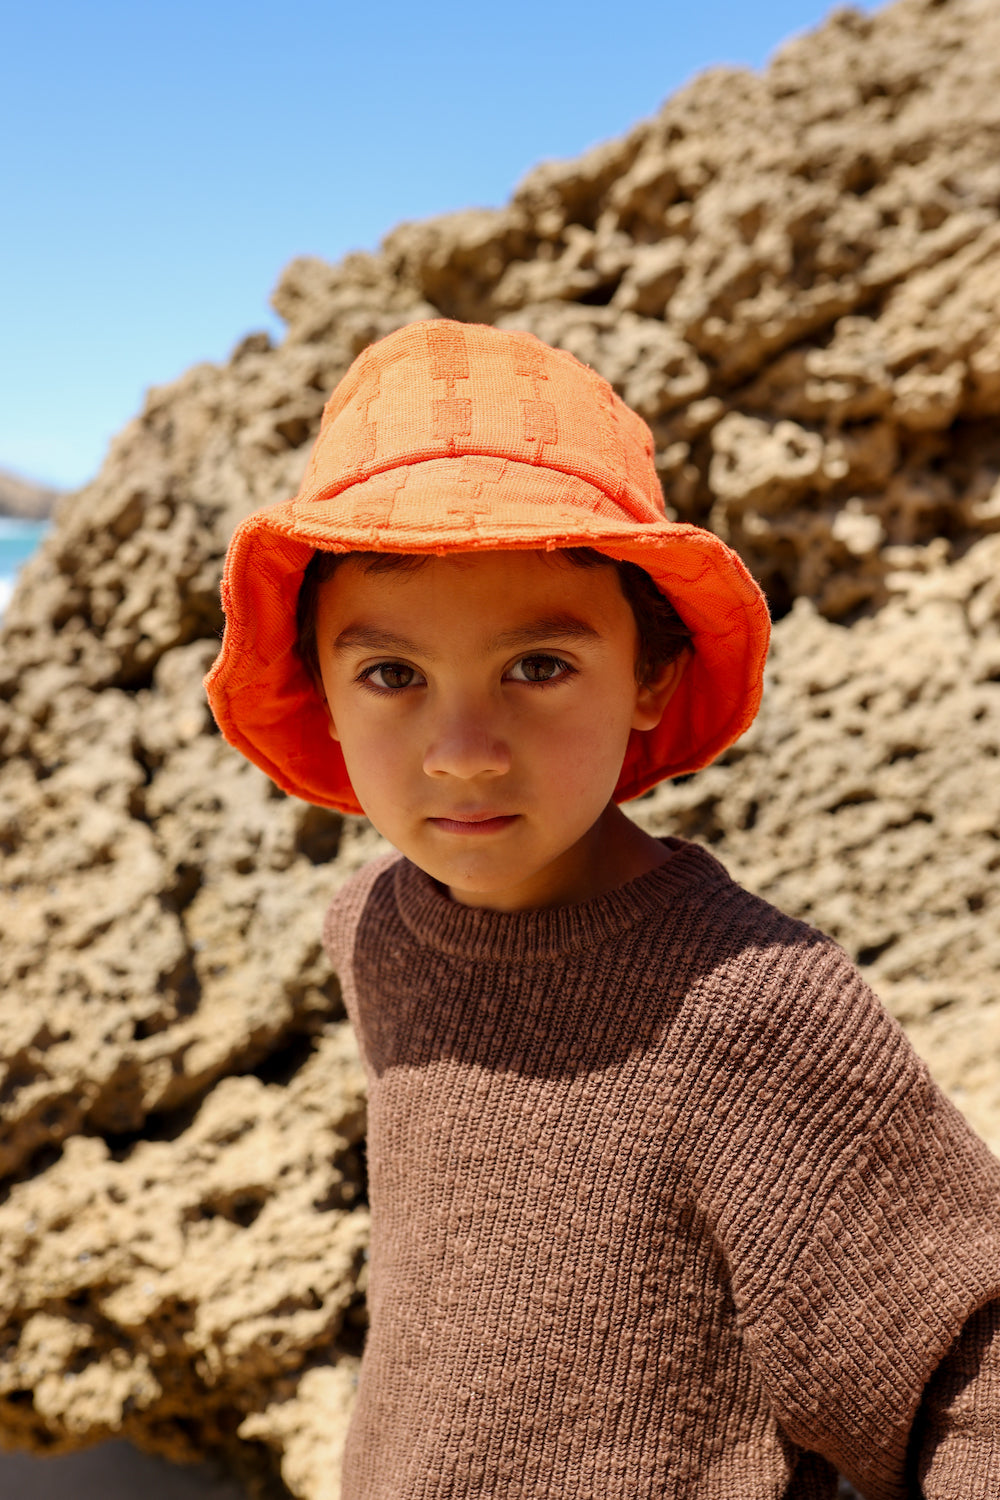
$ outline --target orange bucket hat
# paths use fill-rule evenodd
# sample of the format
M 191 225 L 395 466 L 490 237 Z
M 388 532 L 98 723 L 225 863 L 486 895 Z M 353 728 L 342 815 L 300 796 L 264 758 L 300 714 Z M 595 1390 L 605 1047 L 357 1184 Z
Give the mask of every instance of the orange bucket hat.
M 315 550 L 445 554 L 455 551 L 586 547 L 642 567 L 672 602 L 692 633 L 694 652 L 657 729 L 632 733 L 615 795 L 617 802 L 633 798 L 663 779 L 702 768 L 744 732 L 758 711 L 770 626 L 766 601 L 738 556 L 711 532 L 666 519 L 649 428 L 592 369 L 526 333 L 436 319 L 407 325 L 365 349 L 332 393 L 298 495 L 248 516 L 233 533 L 221 588 L 226 627 L 222 648 L 205 684 L 221 733 L 285 790 L 314 803 L 360 814 L 338 744 L 329 735 L 325 702 L 297 652 L 296 604 L 303 573 Z

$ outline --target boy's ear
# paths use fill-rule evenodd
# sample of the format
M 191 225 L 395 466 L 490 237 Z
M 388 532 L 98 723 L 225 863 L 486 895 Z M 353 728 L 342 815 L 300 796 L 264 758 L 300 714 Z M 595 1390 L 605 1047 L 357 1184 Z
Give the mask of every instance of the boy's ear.
M 339 741 L 339 736 L 337 732 L 327 696 L 321 678 L 317 683 L 317 688 L 322 701 L 327 721 L 327 729 L 330 736 L 334 741 Z
M 650 730 L 658 726 L 669 703 L 680 682 L 688 663 L 691 653 L 689 649 L 684 649 L 678 656 L 663 666 L 655 679 L 638 687 L 632 727 L 641 730 Z

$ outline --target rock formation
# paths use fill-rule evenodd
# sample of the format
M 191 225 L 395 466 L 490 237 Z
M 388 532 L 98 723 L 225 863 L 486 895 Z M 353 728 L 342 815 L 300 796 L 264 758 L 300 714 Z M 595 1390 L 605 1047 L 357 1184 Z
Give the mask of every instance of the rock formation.
M 27 520 L 45 520 L 50 514 L 61 493 L 52 487 L 43 485 L 7 470 L 0 470 L 0 517 L 11 517 Z
M 317 936 L 326 897 L 379 843 L 367 826 L 287 800 L 213 733 L 199 683 L 222 627 L 216 592 L 227 535 L 246 511 L 294 491 L 327 392 L 366 343 L 407 321 L 441 314 L 529 329 L 597 366 L 653 427 L 667 504 L 732 541 L 767 588 L 778 624 L 760 723 L 716 767 L 636 803 L 636 817 L 708 842 L 750 886 L 830 931 L 851 951 L 974 1124 L 1000 1148 L 1000 434 L 1000 11 L 992 0 L 901 0 L 875 17 L 846 10 L 783 50 L 764 74 L 716 69 L 680 91 L 654 119 L 574 162 L 541 165 L 501 210 L 474 210 L 394 230 L 377 253 L 292 263 L 273 296 L 288 332 L 280 347 L 252 333 L 222 368 L 202 364 L 150 396 L 87 491 L 60 504 L 53 533 L 23 574 L 0 639 L 0 853 L 3 859 L 0 1156 L 7 1189 L 0 1211 L 0 1438 L 54 1452 L 118 1434 L 166 1455 L 224 1454 L 263 1493 L 335 1500 L 336 1458 L 364 1330 L 363 1091 L 347 1027 Z

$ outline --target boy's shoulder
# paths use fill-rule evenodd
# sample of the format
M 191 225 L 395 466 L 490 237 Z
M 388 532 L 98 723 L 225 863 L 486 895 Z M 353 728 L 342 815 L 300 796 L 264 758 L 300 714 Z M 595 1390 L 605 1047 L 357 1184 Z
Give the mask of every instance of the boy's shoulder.
M 904 1097 L 928 1096 L 933 1088 L 927 1068 L 848 953 L 836 940 L 743 886 L 702 846 L 671 840 L 683 852 L 682 867 L 690 874 L 679 912 L 666 902 L 649 932 L 645 964 L 665 994 L 669 1044 L 685 1052 L 687 1038 L 698 1038 L 691 1064 L 701 1076 L 737 1077 L 744 1107 L 756 1100 L 777 1131 L 776 1104 L 785 1120 L 810 1117 L 816 1103 L 815 1086 L 822 1080 L 834 1132 L 861 1115 L 886 1117 Z
M 741 971 L 745 979 L 774 988 L 779 980 L 806 986 L 813 982 L 838 985 L 850 980 L 864 982 L 846 950 L 834 939 L 802 918 L 793 916 L 738 881 L 714 854 L 700 844 L 672 837 L 663 841 L 678 862 L 677 901 L 666 900 L 649 941 L 665 938 L 675 942 L 682 934 L 687 951 L 698 954 L 696 968 L 703 972 Z
M 339 971 L 349 962 L 355 933 L 372 891 L 379 880 L 401 862 L 403 857 L 397 850 L 389 850 L 364 864 L 350 875 L 335 892 L 327 908 L 323 924 L 323 942 L 333 966 Z

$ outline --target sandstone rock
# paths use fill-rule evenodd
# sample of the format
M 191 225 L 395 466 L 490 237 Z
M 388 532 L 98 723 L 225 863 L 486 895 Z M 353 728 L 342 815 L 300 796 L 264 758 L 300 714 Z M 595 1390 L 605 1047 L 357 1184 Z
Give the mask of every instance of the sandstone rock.
M 838 10 L 821 30 L 786 47 L 762 76 L 721 68 L 698 78 L 624 139 L 533 171 L 507 205 L 398 227 L 376 253 L 292 262 L 273 296 L 288 335 L 249 334 L 222 368 L 203 365 L 150 394 L 89 489 L 59 503 L 54 530 L 22 576 L 0 636 L 0 984 L 0 1090 L 1 1441 L 63 1452 L 112 1434 L 174 1457 L 219 1453 L 264 1491 L 335 1500 L 337 1458 L 363 1333 L 365 1207 L 361 1084 L 338 994 L 318 943 L 322 907 L 337 885 L 380 846 L 369 827 L 288 800 L 214 733 L 199 683 L 222 629 L 216 589 L 227 538 L 243 514 L 295 490 L 327 394 L 361 347 L 404 322 L 444 314 L 530 329 L 597 366 L 651 423 L 669 510 L 726 535 L 764 583 L 779 621 L 761 720 L 715 767 L 636 803 L 637 818 L 708 842 L 752 888 L 830 931 L 851 951 L 979 1130 L 1000 1147 L 997 906 L 1000 811 L 1000 336 L 1000 11 L 991 0 L 902 0 L 874 17 Z
M 164 1119 L 144 1138 L 75 1134 L 41 1174 L 13 1186 L 0 1212 L 3 1240 L 4 1356 L 0 1369 L 0 1400 L 6 1439 L 31 1442 L 52 1452 L 113 1431 L 180 1460 L 230 1443 L 245 1412 L 266 1412 L 293 1399 L 303 1372 L 328 1363 L 358 1343 L 357 1288 L 365 1254 L 366 1224 L 357 1147 L 363 1130 L 363 1084 L 350 1035 L 342 1023 L 332 1023 L 314 1045 L 271 1056 L 262 1076 L 229 1076 L 194 1113 Z M 272 1431 L 263 1417 L 244 1436 Z
M 49 517 L 60 493 L 55 487 L 41 484 L 6 470 L 0 470 L 0 515 L 28 520 L 43 520 Z

